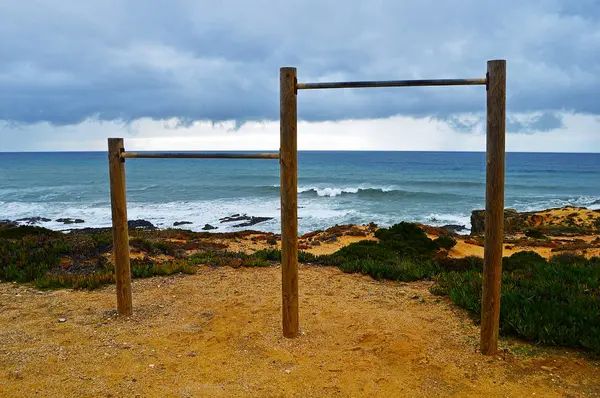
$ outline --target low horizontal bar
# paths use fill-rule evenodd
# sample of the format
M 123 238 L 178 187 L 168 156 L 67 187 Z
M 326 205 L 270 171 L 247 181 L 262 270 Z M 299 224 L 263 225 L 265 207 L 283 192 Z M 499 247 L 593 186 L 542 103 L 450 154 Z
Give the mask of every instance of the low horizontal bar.
M 487 78 L 479 78 L 477 79 L 448 79 L 426 80 L 406 80 L 384 81 L 366 81 L 344 82 L 305 83 L 299 83 L 295 86 L 298 90 L 305 89 L 321 89 L 344 88 L 358 88 L 381 87 L 399 87 L 422 86 L 455 86 L 478 85 L 487 85 Z
M 256 154 L 246 153 L 185 153 L 167 152 L 149 153 L 131 152 L 121 152 L 121 158 L 185 158 L 189 159 L 193 158 L 202 159 L 279 159 L 279 153 L 260 153 Z

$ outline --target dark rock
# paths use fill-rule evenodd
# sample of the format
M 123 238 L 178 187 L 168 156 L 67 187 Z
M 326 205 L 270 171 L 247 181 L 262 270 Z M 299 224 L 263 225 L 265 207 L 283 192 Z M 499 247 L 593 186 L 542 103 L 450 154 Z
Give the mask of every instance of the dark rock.
M 463 231 L 467 229 L 465 225 L 461 225 L 449 224 L 448 225 L 444 225 L 440 228 L 446 229 L 447 231 L 454 232 L 458 232 Z
M 257 224 L 260 223 L 273 219 L 272 217 L 250 217 L 246 222 L 234 225 L 236 228 L 252 226 Z
M 213 230 L 218 228 L 216 227 L 215 227 L 209 224 L 205 224 L 205 226 L 201 229 L 206 231 L 209 230 Z
M 148 221 L 141 219 L 143 220 L 129 220 L 128 222 L 128 226 L 130 229 L 145 230 L 155 230 L 157 229 L 153 224 Z
M 471 217 L 471 235 L 483 234 L 485 230 L 485 210 L 473 210 Z M 517 232 L 518 219 L 519 213 L 514 209 L 505 209 L 504 214 L 504 233 L 512 233 Z
M 76 235 L 95 234 L 108 233 L 112 231 L 112 228 L 108 227 L 101 227 L 97 228 L 87 228 L 71 229 L 68 233 L 72 235 Z
M 242 221 L 246 221 L 235 225 L 232 227 L 238 228 L 252 226 L 259 223 L 273 219 L 270 217 L 259 217 L 249 216 L 245 214 L 241 215 L 237 214 L 231 215 L 233 216 L 226 217 L 219 219 L 220 223 L 237 222 Z
M 186 221 L 178 221 L 173 223 L 173 226 L 177 226 L 189 224 L 193 224 L 192 222 Z
M 247 221 L 251 220 L 251 217 L 244 214 L 245 215 L 234 214 L 234 215 L 227 217 L 226 217 L 219 219 L 220 223 L 234 222 L 241 221 Z
M 47 218 L 41 217 L 30 217 L 26 218 L 23 218 L 15 220 L 18 222 L 24 222 L 30 225 L 37 224 L 41 222 L 49 222 L 52 220 Z
M 65 224 L 84 223 L 85 221 L 81 219 L 64 218 L 63 218 L 56 219 L 56 222 L 61 222 L 64 224 Z
M 6 219 L 2 220 L 0 220 L 0 227 L 15 227 L 19 225 L 16 222 Z

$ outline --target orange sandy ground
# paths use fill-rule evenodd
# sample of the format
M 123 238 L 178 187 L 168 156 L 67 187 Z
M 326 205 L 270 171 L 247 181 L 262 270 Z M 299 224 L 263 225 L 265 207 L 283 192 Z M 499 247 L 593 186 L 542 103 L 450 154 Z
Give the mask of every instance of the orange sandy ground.
M 276 248 L 281 249 L 281 244 L 279 240 L 276 246 L 271 246 L 262 241 L 254 241 L 250 240 L 261 235 L 256 235 L 250 235 L 237 241 L 229 239 L 213 239 L 213 241 L 227 245 L 227 250 L 236 252 L 253 253 L 258 250 Z M 343 235 L 338 238 L 336 242 L 327 243 L 323 243 L 319 246 L 304 248 L 304 251 L 317 255 L 331 254 L 343 247 L 355 242 L 363 240 L 377 240 L 371 231 L 366 237 L 352 236 Z M 455 247 L 447 254 L 451 257 L 459 258 L 469 256 L 475 256 L 483 258 L 484 251 L 484 247 L 467 242 L 471 236 L 455 236 L 457 243 Z M 547 259 L 561 252 L 553 252 L 551 248 L 547 247 L 533 246 L 517 246 L 513 244 L 504 244 L 503 256 L 509 256 L 517 252 L 524 251 L 534 251 Z M 600 247 L 586 249 L 585 256 L 588 258 L 595 256 L 600 256 Z M 593 241 L 599 235 L 591 235 L 587 236 L 577 236 L 576 238 L 589 242 Z M 572 240 L 572 237 L 550 237 L 554 240 Z M 431 238 L 436 238 L 438 234 L 427 234 Z M 365 226 L 356 226 L 356 228 L 366 230 Z
M 345 274 L 336 269 L 301 266 L 300 271 L 300 298 L 301 336 L 295 339 L 283 339 L 280 328 L 280 268 L 200 268 L 198 275 L 134 280 L 134 315 L 129 318 L 114 317 L 115 287 L 111 286 L 92 292 L 63 290 L 42 292 L 14 284 L 0 283 L 0 396 L 182 396 L 297 396 L 301 397 L 332 396 L 430 397 L 434 396 L 489 397 L 571 397 L 600 395 L 600 364 L 567 350 L 555 350 L 532 354 L 536 349 L 526 344 L 503 340 L 502 347 L 511 349 L 496 357 L 485 357 L 477 352 L 479 331 L 462 311 L 446 300 L 431 295 L 425 282 L 410 283 L 378 282 L 369 277 Z

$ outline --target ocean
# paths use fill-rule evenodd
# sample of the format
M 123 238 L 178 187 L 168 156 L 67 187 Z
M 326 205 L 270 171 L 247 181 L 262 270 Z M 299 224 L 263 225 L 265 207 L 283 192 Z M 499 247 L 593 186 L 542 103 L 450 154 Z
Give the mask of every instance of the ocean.
M 485 153 L 465 152 L 400 152 L 300 151 L 299 156 L 299 229 L 302 233 L 339 224 L 352 223 L 360 224 L 374 222 L 381 226 L 388 226 L 401 221 L 414 221 L 433 225 L 456 224 L 470 227 L 471 210 L 485 208 Z M 193 222 L 181 228 L 200 230 L 207 224 L 218 227 L 217 232 L 236 230 L 231 223 L 220 223 L 218 219 L 236 214 L 274 218 L 251 227 L 256 230 L 279 232 L 280 213 L 279 192 L 279 166 L 276 160 L 165 159 L 127 159 L 126 164 L 128 219 L 146 219 L 161 228 L 172 227 L 175 221 Z M 67 230 L 74 227 L 106 227 L 111 225 L 107 154 L 103 152 L 0 153 L 0 219 L 12 219 L 41 216 L 52 220 L 38 225 L 57 230 Z M 506 153 L 505 208 L 528 211 L 571 205 L 600 209 L 600 154 L 544 153 Z M 84 223 L 71 226 L 55 221 L 64 217 L 84 219 Z

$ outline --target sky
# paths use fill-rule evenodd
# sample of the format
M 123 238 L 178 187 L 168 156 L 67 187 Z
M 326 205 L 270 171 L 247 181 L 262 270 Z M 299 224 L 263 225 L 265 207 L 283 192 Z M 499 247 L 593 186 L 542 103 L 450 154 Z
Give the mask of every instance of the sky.
M 296 66 L 299 82 L 485 77 L 487 59 L 507 59 L 507 151 L 600 152 L 600 3 L 596 0 L 503 0 L 408 0 L 335 1 L 197 0 L 86 0 L 0 0 L 0 141 L 0 151 L 42 151 L 105 150 L 107 137 L 124 137 L 126 150 L 276 150 L 279 146 L 279 67 Z M 422 150 L 485 151 L 485 87 L 464 87 L 383 88 L 300 91 L 298 98 L 298 145 L 301 150 Z

